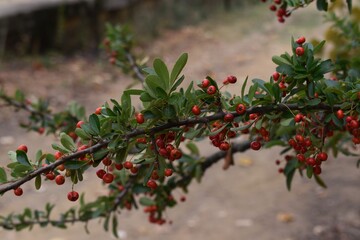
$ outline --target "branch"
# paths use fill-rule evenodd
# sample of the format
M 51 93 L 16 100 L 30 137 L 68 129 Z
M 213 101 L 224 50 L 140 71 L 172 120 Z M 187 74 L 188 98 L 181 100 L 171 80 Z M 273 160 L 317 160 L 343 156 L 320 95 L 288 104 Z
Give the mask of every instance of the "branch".
M 18 109 L 22 109 L 34 115 L 36 115 L 43 119 L 45 119 L 49 121 L 51 121 L 53 120 L 53 116 L 49 114 L 39 111 L 30 106 L 29 105 L 22 102 L 17 102 L 19 101 L 14 100 L 8 96 L 7 96 L 4 94 L 0 94 L 0 99 L 3 99 L 9 106 L 13 106 Z
M 102 148 L 106 146 L 110 143 L 110 140 L 103 140 L 92 146 L 84 150 L 76 152 L 72 154 L 66 156 L 52 163 L 45 167 L 40 168 L 32 172 L 28 175 L 5 186 L 0 189 L 0 195 L 10 190 L 18 187 L 24 183 L 30 180 L 43 173 L 54 170 L 58 166 L 64 163 L 69 160 L 76 159 L 86 154 L 91 154 Z M 188 119 L 176 122 L 172 122 L 168 123 L 148 129 L 137 129 L 127 134 L 122 135 L 121 138 L 125 139 L 129 139 L 140 135 L 144 135 L 148 134 L 152 135 L 156 133 L 170 128 L 202 123 L 204 124 L 208 123 L 212 121 L 223 119 L 226 113 L 222 112 L 218 112 L 214 114 L 209 116 L 191 119 Z M 296 104 L 280 104 L 282 105 L 262 106 L 255 106 L 248 109 L 246 111 L 247 114 L 254 113 L 260 113 L 281 111 L 284 112 L 290 110 L 300 110 L 305 108 Z M 305 109 L 318 110 L 328 110 L 328 111 L 340 109 L 340 105 L 336 105 L 332 106 L 324 104 L 319 104 L 315 106 L 310 106 Z M 226 153 L 224 151 L 223 153 L 219 153 L 220 159 L 224 157 Z M 240 116 L 237 112 L 231 112 L 235 117 Z M 212 161 L 220 160 L 214 157 Z M 205 169 L 208 168 L 207 165 L 204 165 Z M 239 147 L 239 151 L 244 148 Z M 208 164 L 212 165 L 211 160 Z M 237 147 L 235 147 L 233 151 L 237 149 Z
M 137 65 L 134 59 L 134 57 L 131 53 L 127 52 L 126 54 L 126 58 L 128 59 L 130 66 L 134 72 L 135 73 L 135 77 L 142 83 L 144 83 L 145 79 L 145 76 L 141 73 L 141 69 L 139 65 Z

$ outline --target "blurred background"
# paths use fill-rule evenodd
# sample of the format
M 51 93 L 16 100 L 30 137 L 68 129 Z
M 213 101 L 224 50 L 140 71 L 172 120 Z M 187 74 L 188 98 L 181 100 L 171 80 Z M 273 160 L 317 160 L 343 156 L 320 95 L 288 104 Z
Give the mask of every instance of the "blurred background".
M 297 11 L 283 24 L 278 23 L 273 13 L 268 10 L 268 5 L 252 0 L 82 0 L 0 0 L 0 85 L 10 95 L 20 88 L 31 100 L 40 97 L 49 99 L 53 111 L 61 111 L 72 99 L 84 105 L 89 114 L 110 98 L 120 99 L 121 92 L 134 81 L 108 62 L 107 56 L 99 47 L 105 34 L 105 22 L 129 24 L 135 36 L 137 53 L 150 58 L 161 57 L 171 66 L 181 53 L 188 52 L 189 58 L 184 85 L 192 81 L 201 81 L 207 74 L 220 81 L 231 73 L 243 81 L 246 76 L 268 80 L 275 69 L 270 57 L 290 50 L 290 39 L 305 35 L 307 39 L 322 39 L 328 25 L 314 7 Z M 201 184 L 193 183 L 186 201 L 167 211 L 168 218 L 173 221 L 173 225 L 157 226 L 148 223 L 147 216 L 140 211 L 122 212 L 119 218 L 119 234 L 122 239 L 225 239 L 294 240 L 360 240 L 360 173 L 356 166 L 356 159 L 347 157 L 330 158 L 324 166 L 322 175 L 329 188 L 323 190 L 313 181 L 296 175 L 291 193 L 286 190 L 285 179 L 278 171 L 275 161 L 284 158 L 279 156 L 280 149 L 272 149 L 235 155 L 235 166 L 226 171 L 222 171 L 222 163 L 217 164 L 205 174 Z M 45 136 L 19 128 L 19 123 L 26 121 L 26 114 L 1 105 L 0 124 L 0 165 L 6 165 L 8 161 L 7 152 L 24 143 L 29 146 L 29 156 L 34 156 L 37 149 L 51 152 L 51 143 L 57 140 L 53 135 Z M 6 215 L 25 207 L 42 208 L 45 202 L 55 203 L 54 217 L 63 210 L 76 205 L 65 199 L 71 185 L 55 186 L 54 182 L 48 182 L 37 192 L 31 182 L 24 185 L 24 196 L 17 198 L 10 192 L 0 198 L 0 215 Z M 102 224 L 95 220 L 89 223 L 90 235 L 86 234 L 82 224 L 76 224 L 65 230 L 35 227 L 32 231 L 11 232 L 0 229 L 0 240 L 27 239 L 45 240 L 100 239 L 113 237 L 102 229 Z M 79 192 L 86 192 L 85 197 L 89 202 L 106 192 L 97 178 L 94 170 L 85 174 L 85 181 L 76 186 Z M 199 143 L 205 156 L 216 150 L 205 141 Z M 241 80 L 239 85 L 225 90 L 235 93 L 241 90 Z M 175 198 L 179 198 L 184 194 L 179 191 Z

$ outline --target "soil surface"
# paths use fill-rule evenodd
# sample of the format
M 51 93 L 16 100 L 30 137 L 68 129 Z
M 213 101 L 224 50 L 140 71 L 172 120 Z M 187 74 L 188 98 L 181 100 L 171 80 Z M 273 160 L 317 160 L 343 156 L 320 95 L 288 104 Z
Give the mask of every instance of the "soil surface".
M 173 221 L 173 225 L 155 226 L 148 223 L 146 215 L 139 211 L 123 211 L 119 218 L 118 232 L 122 239 L 140 239 L 144 240 L 157 239 L 199 239 L 216 240 L 220 239 L 269 240 L 353 240 L 360 239 L 360 170 L 356 168 L 356 159 L 343 156 L 329 159 L 324 165 L 322 177 L 329 187 L 325 189 L 318 187 L 314 181 L 296 176 L 294 180 L 291 193 L 286 190 L 284 177 L 276 171 L 275 159 L 279 159 L 280 148 L 256 152 L 250 151 L 235 155 L 236 165 L 226 171 L 222 171 L 222 163 L 217 164 L 207 171 L 201 183 L 192 185 L 186 201 L 167 211 L 167 217 Z M 220 81 L 229 74 L 237 75 L 238 79 L 255 78 L 269 79 L 275 66 L 271 61 L 272 56 L 290 50 L 290 38 L 303 35 L 309 38 L 320 38 L 325 27 L 320 14 L 313 9 L 295 13 L 286 24 L 278 24 L 274 16 L 266 10 L 263 5 L 244 10 L 236 10 L 227 14 L 214 15 L 213 18 L 196 26 L 190 26 L 174 31 L 168 31 L 143 49 L 151 58 L 161 56 L 167 63 L 173 63 L 182 52 L 189 52 L 188 66 L 185 71 L 187 82 L 200 80 L 208 74 Z M 116 69 L 108 65 L 105 58 L 95 60 L 80 56 L 70 58 L 48 55 L 4 62 L 0 66 L 0 84 L 10 94 L 18 88 L 26 92 L 31 98 L 40 96 L 51 100 L 54 111 L 61 110 L 73 99 L 86 106 L 87 112 L 91 112 L 110 98 L 119 98 L 125 87 L 133 81 Z M 43 136 L 36 133 L 29 133 L 18 127 L 18 123 L 26 120 L 26 112 L 14 113 L 11 108 L 2 107 L 0 117 L 0 165 L 8 164 L 7 151 L 14 149 L 20 144 L 25 143 L 30 147 L 29 156 L 34 156 L 37 149 L 51 150 L 51 143 L 57 139 L 52 136 Z M 21 210 L 24 206 L 41 209 L 46 202 L 55 203 L 54 217 L 64 209 L 77 205 L 67 201 L 66 195 L 71 185 L 56 186 L 52 182 L 44 184 L 40 191 L 36 191 L 32 182 L 24 185 L 24 196 L 16 198 L 10 191 L 0 198 L 0 216 Z M 64 240 L 113 239 L 110 233 L 104 231 L 101 224 L 96 220 L 89 223 L 90 235 L 86 234 L 82 224 L 76 224 L 65 230 L 61 230 L 49 227 L 45 229 L 36 227 L 30 232 L 26 230 L 21 232 L 0 230 L 0 239 L 5 240 L 25 239 L 48 240 Z M 99 182 L 94 171 L 85 174 L 85 181 L 75 188 L 81 192 L 86 192 L 85 197 L 90 201 L 107 192 Z M 203 155 L 216 151 L 205 141 L 200 144 Z M 228 89 L 232 92 L 240 92 L 241 84 Z M 174 197 L 179 198 L 184 194 L 179 191 Z

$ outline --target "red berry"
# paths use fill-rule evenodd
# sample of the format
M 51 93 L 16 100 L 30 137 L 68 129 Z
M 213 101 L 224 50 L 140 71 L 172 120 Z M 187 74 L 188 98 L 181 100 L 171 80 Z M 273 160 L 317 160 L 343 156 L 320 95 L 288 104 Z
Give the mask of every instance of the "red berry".
M 158 151 L 160 155 L 164 157 L 168 157 L 169 152 L 168 152 L 166 148 L 159 148 Z
M 326 152 L 320 152 L 317 156 L 317 160 L 322 161 L 326 161 L 328 158 L 328 156 Z
M 52 172 L 50 172 L 45 175 L 47 179 L 52 180 L 56 179 L 55 178 L 55 174 Z
M 125 169 L 131 169 L 133 167 L 133 163 L 129 161 L 126 161 L 123 165 Z
M 277 4 L 281 4 L 282 0 L 274 0 L 274 3 Z
M 321 167 L 317 165 L 313 167 L 313 171 L 315 175 L 320 175 L 321 173 Z
M 186 201 L 186 197 L 185 196 L 181 196 L 180 200 L 181 202 L 185 202 Z
M 243 115 L 246 111 L 246 106 L 243 104 L 238 104 L 236 108 L 236 112 L 241 115 Z
M 303 47 L 297 47 L 295 51 L 296 55 L 300 56 L 304 55 L 305 51 Z
M 316 165 L 316 161 L 315 158 L 311 157 L 310 157 L 306 159 L 306 164 L 311 166 L 315 166 Z
M 74 191 L 72 191 L 67 194 L 67 198 L 71 201 L 76 201 L 79 197 L 79 196 L 78 192 Z
M 118 170 L 122 170 L 123 168 L 123 164 L 119 163 L 120 164 L 116 163 L 115 166 L 116 169 Z
M 278 22 L 283 23 L 285 22 L 285 19 L 282 17 L 278 17 Z
M 97 109 L 96 107 L 95 114 L 100 115 L 102 110 L 101 106 L 100 108 L 99 106 Z
M 40 127 L 38 130 L 39 135 L 40 134 L 43 134 L 45 132 L 45 128 L 44 127 Z
M 84 124 L 84 121 L 79 121 L 76 125 L 77 128 L 81 128 L 81 125 Z
M 298 143 L 300 143 L 304 142 L 304 137 L 301 135 L 296 135 L 295 138 Z
M 294 119 L 295 123 L 296 121 L 297 123 L 302 121 L 304 116 L 303 115 L 299 113 L 300 114 L 295 115 Z
M 24 151 L 26 154 L 28 150 L 28 149 L 26 145 L 22 144 L 23 145 L 19 145 L 17 149 L 17 150 Z
M 201 111 L 199 106 L 195 105 L 192 107 L 192 113 L 195 115 L 200 115 Z
M 138 167 L 135 166 L 131 168 L 130 171 L 132 174 L 137 174 L 138 170 Z
M 232 122 L 234 119 L 234 115 L 230 113 L 227 113 L 224 117 L 224 121 L 227 122 Z
M 278 72 L 274 72 L 272 75 L 272 76 L 275 82 L 276 81 L 279 79 L 280 75 Z
M 227 142 L 222 142 L 219 147 L 220 150 L 225 151 L 229 150 L 230 148 L 230 144 Z
M 227 77 L 227 81 L 232 84 L 233 84 L 237 82 L 237 78 L 234 76 L 231 75 Z
M 18 188 L 14 189 L 14 194 L 17 196 L 21 196 L 23 193 L 23 191 L 21 187 L 16 187 Z
M 208 79 L 204 79 L 202 82 L 201 86 L 202 88 L 206 88 L 210 85 L 210 81 Z
M 139 113 L 135 115 L 136 120 L 138 124 L 140 124 L 144 123 L 145 119 L 144 120 L 144 115 L 141 113 Z
M 176 159 L 180 159 L 182 156 L 182 152 L 178 149 L 173 149 L 172 151 L 171 149 L 170 156 L 171 158 Z
M 299 162 L 305 162 L 306 160 L 305 156 L 302 154 L 297 154 L 297 156 L 296 156 Z
M 57 160 L 62 157 L 63 154 L 61 153 L 62 152 L 56 151 L 54 155 L 56 160 Z
M 355 129 L 359 127 L 359 125 L 358 121 L 354 120 L 351 120 L 349 124 L 350 128 Z
M 157 184 L 154 180 L 148 180 L 147 184 L 147 188 L 148 187 L 152 189 L 156 189 L 158 185 Z
M 103 182 L 108 183 L 112 183 L 114 179 L 114 175 L 110 173 L 106 173 L 103 177 L 102 180 L 103 178 Z
M 337 118 L 339 119 L 343 119 L 344 118 L 344 114 L 343 110 L 339 109 L 336 113 Z
M 223 82 L 224 85 L 228 85 L 229 83 L 228 79 L 224 79 Z
M 252 141 L 250 145 L 251 149 L 255 150 L 259 150 L 261 147 L 261 143 L 257 141 Z
M 270 5 L 269 9 L 272 11 L 276 11 L 277 9 L 275 5 Z
M 55 179 L 55 181 L 57 185 L 60 185 L 64 184 L 65 180 L 65 177 L 61 175 L 57 175 Z
M 112 164 L 112 160 L 108 157 L 107 157 L 103 159 L 102 162 L 105 166 L 110 166 Z
M 216 93 L 216 87 L 212 85 L 210 86 L 209 86 L 207 90 L 207 94 L 212 95 Z
M 173 170 L 168 168 L 169 169 L 165 169 L 164 174 L 164 175 L 168 177 L 172 175 L 173 174 Z
M 107 172 L 103 169 L 100 169 L 96 171 L 96 175 L 101 179 L 103 179 L 103 177 L 106 173 Z
M 306 41 L 305 37 L 301 36 L 303 37 L 298 38 L 296 41 L 296 43 L 300 45 L 304 43 Z

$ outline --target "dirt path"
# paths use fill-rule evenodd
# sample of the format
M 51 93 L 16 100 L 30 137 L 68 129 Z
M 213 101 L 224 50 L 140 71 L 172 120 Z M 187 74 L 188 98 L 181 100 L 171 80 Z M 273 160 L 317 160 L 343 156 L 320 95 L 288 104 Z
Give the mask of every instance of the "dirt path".
M 312 181 L 295 176 L 292 193 L 286 190 L 284 177 L 278 174 L 274 163 L 277 157 L 278 149 L 236 154 L 236 165 L 227 171 L 221 171 L 221 163 L 206 172 L 201 185 L 194 183 L 191 187 L 186 202 L 166 212 L 174 224 L 161 227 L 148 224 L 145 216 L 141 211 L 123 212 L 119 224 L 119 232 L 123 239 L 199 239 L 216 240 L 220 239 L 279 240 L 351 240 L 360 239 L 360 172 L 355 166 L 355 159 L 341 157 L 330 160 L 325 164 L 323 178 L 329 186 L 328 190 L 321 189 Z M 229 74 L 235 74 L 240 80 L 246 77 L 267 79 L 274 70 L 274 64 L 270 61 L 271 56 L 289 49 L 289 40 L 291 36 L 303 35 L 313 37 L 321 36 L 321 18 L 313 11 L 302 11 L 292 17 L 289 24 L 281 25 L 262 6 L 244 11 L 236 11 L 228 15 L 218 16 L 200 25 L 166 33 L 148 47 L 151 56 L 163 56 L 167 62 L 172 62 L 183 52 L 188 52 L 190 57 L 186 71 L 187 81 L 198 80 L 209 74 L 219 80 Z M 1 66 L 0 82 L 10 91 L 18 87 L 35 96 L 51 97 L 53 107 L 61 109 L 69 99 L 73 99 L 86 105 L 88 112 L 93 110 L 109 98 L 119 98 L 124 86 L 130 83 L 129 79 L 104 63 L 79 57 L 68 60 L 42 57 L 36 60 L 32 59 L 8 63 Z M 24 204 L 38 209 L 46 202 L 58 203 L 59 211 L 72 205 L 65 198 L 70 185 L 53 188 L 53 184 L 47 184 L 37 193 L 31 183 L 24 186 L 25 195 L 20 198 L 15 198 L 10 194 L 5 194 L 0 200 L 0 214 L 5 214 L 20 208 Z M 6 152 L 22 143 L 31 143 L 30 155 L 40 148 L 49 150 L 53 137 L 44 137 L 34 133 L 27 134 L 22 130 L 17 128 L 18 119 L 14 120 L 14 113 L 8 109 L 2 109 L 0 131 L 2 142 L 0 146 L 0 161 L 2 166 L 7 162 Z M 52 240 L 76 240 L 112 238 L 110 234 L 105 232 L 96 220 L 89 224 L 91 235 L 85 234 L 82 224 L 71 226 L 66 231 L 50 228 L 45 230 L 36 228 L 30 232 L 24 231 L 19 233 L 0 230 L 0 239 L 5 240 L 21 239 Z M 86 199 L 91 200 L 105 192 L 93 173 L 85 175 L 87 186 L 80 184 L 77 190 L 86 191 Z M 207 154 L 214 150 L 206 142 L 201 144 L 203 152 Z M 39 69 L 37 62 L 45 63 L 47 67 Z M 15 115 L 21 119 L 25 114 Z M 179 192 L 175 197 L 179 197 L 183 194 Z

